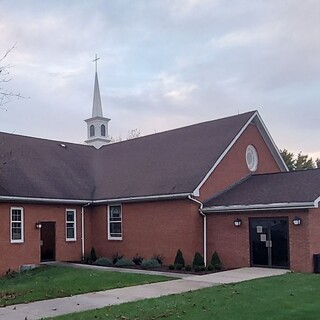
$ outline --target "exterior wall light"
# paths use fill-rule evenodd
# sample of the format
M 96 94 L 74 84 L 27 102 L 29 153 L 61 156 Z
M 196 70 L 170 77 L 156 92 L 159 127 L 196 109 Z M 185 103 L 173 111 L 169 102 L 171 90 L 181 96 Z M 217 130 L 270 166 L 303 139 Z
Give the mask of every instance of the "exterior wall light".
M 299 224 L 300 226 L 302 221 L 301 218 L 297 217 L 296 217 L 292 220 L 293 225 L 298 226 Z
M 37 229 L 41 229 L 42 227 L 42 226 L 41 222 L 37 222 L 36 224 L 35 222 L 35 228 Z
M 238 218 L 235 220 L 234 219 L 234 223 L 233 221 L 235 227 L 240 227 L 242 223 L 242 220 Z

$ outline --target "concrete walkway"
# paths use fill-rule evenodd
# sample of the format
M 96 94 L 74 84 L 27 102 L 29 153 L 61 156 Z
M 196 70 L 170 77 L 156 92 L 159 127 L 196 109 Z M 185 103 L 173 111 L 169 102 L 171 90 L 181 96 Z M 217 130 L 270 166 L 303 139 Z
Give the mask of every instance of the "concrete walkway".
M 181 279 L 164 282 L 136 286 L 85 294 L 76 295 L 71 297 L 61 298 L 16 305 L 3 308 L 0 308 L 0 320 L 31 320 L 49 317 L 54 317 L 60 315 L 94 309 L 128 302 L 141 300 L 149 298 L 155 298 L 168 295 L 181 293 L 200 289 L 222 284 L 235 283 L 260 278 L 279 275 L 289 272 L 289 270 L 285 270 L 261 268 L 243 268 L 239 269 L 205 275 L 185 276 Z

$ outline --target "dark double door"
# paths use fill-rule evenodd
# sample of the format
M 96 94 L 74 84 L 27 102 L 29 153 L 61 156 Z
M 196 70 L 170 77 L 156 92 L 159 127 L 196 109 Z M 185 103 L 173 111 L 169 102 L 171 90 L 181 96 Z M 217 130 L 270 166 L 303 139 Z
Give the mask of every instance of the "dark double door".
M 250 219 L 250 233 L 251 255 L 251 266 L 258 266 L 273 267 L 284 268 L 289 268 L 289 255 L 288 232 L 288 218 L 280 218 L 274 219 L 268 218 L 266 219 Z

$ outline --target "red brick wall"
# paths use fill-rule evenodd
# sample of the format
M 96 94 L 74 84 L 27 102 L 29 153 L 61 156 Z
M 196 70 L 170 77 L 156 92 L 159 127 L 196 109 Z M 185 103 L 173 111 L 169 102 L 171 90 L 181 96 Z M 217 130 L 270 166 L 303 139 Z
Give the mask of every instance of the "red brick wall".
M 200 199 L 204 200 L 210 198 L 216 193 L 225 189 L 236 182 L 250 174 L 250 172 L 247 166 L 245 157 L 246 149 L 249 144 L 253 145 L 257 149 L 259 160 L 259 165 L 256 173 L 277 172 L 280 170 L 262 137 L 255 125 L 249 125 L 230 150 L 205 183 L 200 189 Z
M 173 263 L 177 250 L 182 249 L 186 263 L 191 263 L 195 252 L 198 251 L 202 254 L 203 248 L 203 220 L 198 211 L 198 206 L 189 200 L 175 200 L 173 201 L 145 202 L 146 203 L 126 203 L 122 204 L 123 225 L 123 237 L 121 241 L 113 240 L 108 240 L 107 229 L 107 207 L 103 206 L 95 207 L 92 224 L 93 244 L 98 255 L 111 258 L 115 253 L 119 253 L 130 259 L 137 254 L 141 255 L 145 258 L 150 258 L 155 254 L 159 254 L 164 257 L 164 264 L 169 264 Z
M 207 249 L 207 255 L 209 262 L 212 254 L 216 249 L 225 268 L 229 269 L 234 268 L 250 266 L 250 253 L 249 230 L 249 218 L 287 217 L 289 228 L 289 249 L 290 269 L 299 272 L 313 272 L 312 250 L 320 253 L 319 239 L 319 234 L 315 236 L 317 227 L 312 225 L 315 219 L 319 219 L 317 214 L 299 211 L 301 212 L 269 212 L 243 213 L 207 214 L 207 236 L 208 240 Z M 293 226 L 292 221 L 295 216 L 299 216 L 302 220 L 301 226 Z M 242 219 L 242 225 L 237 229 L 232 222 L 237 218 Z M 315 230 L 311 237 L 312 241 L 310 242 L 309 230 Z
M 320 208 L 316 208 L 318 209 L 311 209 L 310 211 L 309 220 L 310 240 L 310 249 L 311 247 L 310 258 L 314 259 L 313 258 L 314 253 L 315 254 L 319 254 L 320 252 Z M 301 222 L 304 223 L 304 222 L 305 221 Z
M 14 270 L 18 269 L 21 264 L 36 264 L 40 262 L 40 230 L 35 228 L 35 223 L 41 221 L 51 221 L 56 222 L 56 260 L 64 261 L 69 260 L 80 260 L 81 256 L 81 206 L 75 206 L 49 205 L 31 204 L 0 204 L 0 275 L 9 269 Z M 24 210 L 24 243 L 10 243 L 10 207 L 22 207 Z M 65 212 L 66 208 L 77 209 L 77 241 L 67 242 L 65 231 Z

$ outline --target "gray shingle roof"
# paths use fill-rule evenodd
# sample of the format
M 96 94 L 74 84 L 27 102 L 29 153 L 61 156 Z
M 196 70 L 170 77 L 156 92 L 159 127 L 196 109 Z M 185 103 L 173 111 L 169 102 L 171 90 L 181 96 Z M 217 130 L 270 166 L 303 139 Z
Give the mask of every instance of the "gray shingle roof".
M 296 203 L 307 203 L 314 202 L 320 195 L 320 169 L 315 169 L 313 170 L 308 170 L 274 173 L 253 175 L 220 194 L 205 202 L 204 208 L 212 207 L 245 206 L 277 204 Z
M 89 146 L 62 142 L 66 147 L 62 147 L 60 142 L 22 136 L 12 134 L 0 133 L 0 196 L 32 197 L 41 198 L 92 200 L 157 195 L 166 195 L 193 192 L 219 157 L 253 115 L 254 111 L 235 116 L 202 123 L 118 143 L 107 145 L 98 150 Z

